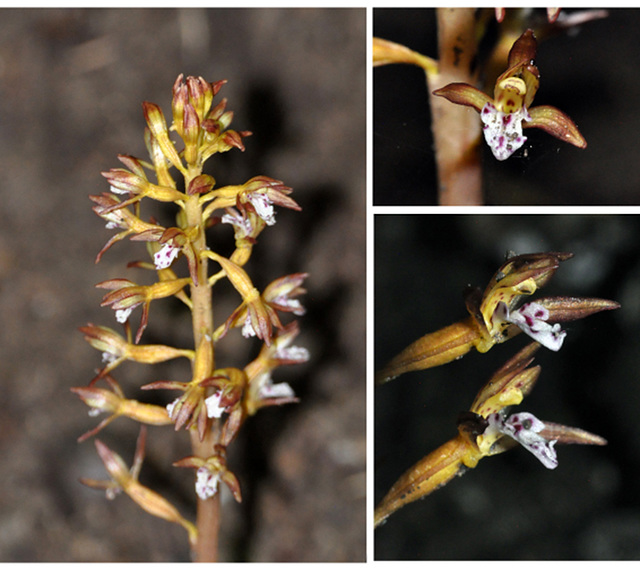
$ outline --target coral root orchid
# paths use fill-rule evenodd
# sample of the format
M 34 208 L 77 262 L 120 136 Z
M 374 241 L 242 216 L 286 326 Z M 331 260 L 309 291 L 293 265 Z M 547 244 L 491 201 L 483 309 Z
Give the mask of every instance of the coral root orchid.
M 557 138 L 580 148 L 585 148 L 587 143 L 572 120 L 563 112 L 552 106 L 531 107 L 540 82 L 540 74 L 534 62 L 537 49 L 537 43 L 532 30 L 526 30 L 513 45 L 508 58 L 508 68 L 498 78 L 495 84 L 493 99 L 475 86 L 463 83 L 451 83 L 434 91 L 434 95 L 440 96 L 456 104 L 470 106 L 480 113 L 485 139 L 497 160 L 505 160 L 523 145 L 527 138 L 523 134 L 523 128 L 539 128 Z
M 264 407 L 299 402 L 288 383 L 272 383 L 272 374 L 278 366 L 307 362 L 308 351 L 288 345 L 298 332 L 296 321 L 282 322 L 278 312 L 288 319 L 305 313 L 299 298 L 306 291 L 300 286 L 308 274 L 298 273 L 281 277 L 262 290 L 255 285 L 247 265 L 262 230 L 275 224 L 278 206 L 297 211 L 302 208 L 288 195 L 293 191 L 276 179 L 259 174 L 240 184 L 217 186 L 215 178 L 203 172 L 204 163 L 215 154 L 235 149 L 244 150 L 243 140 L 252 133 L 229 129 L 234 114 L 226 109 L 226 99 L 216 104 L 213 100 L 226 81 L 210 83 L 200 77 L 179 76 L 173 86 L 172 121 L 169 125 L 159 105 L 148 102 L 142 103 L 146 123 L 145 142 L 150 158 L 148 162 L 124 154 L 118 157 L 124 166 L 104 172 L 110 191 L 91 196 L 94 212 L 104 220 L 108 229 L 117 230 L 98 254 L 96 261 L 114 244 L 127 238 L 137 245 L 144 244 L 148 258 L 129 263 L 130 268 L 144 270 L 156 277 L 154 282 L 142 285 L 127 278 L 112 278 L 96 285 L 107 291 L 100 305 L 111 308 L 124 330 L 122 334 L 107 327 L 89 324 L 81 329 L 90 345 L 103 353 L 104 366 L 87 386 L 71 389 L 90 409 L 90 415 L 108 414 L 99 425 L 80 437 L 80 442 L 96 434 L 120 416 L 151 426 L 171 426 L 176 432 L 185 430 L 191 442 L 192 456 L 175 461 L 174 466 L 195 468 L 194 502 L 197 508 L 197 526 L 183 517 L 171 503 L 138 481 L 147 429 L 142 429 L 133 468 L 127 468 L 122 459 L 98 439 L 95 446 L 112 479 L 108 481 L 83 480 L 86 485 L 106 490 L 109 498 L 123 490 L 145 511 L 186 528 L 196 561 L 216 561 L 220 516 L 219 485 L 226 484 L 237 502 L 241 502 L 240 483 L 226 462 L 227 447 L 237 437 L 245 420 Z M 124 362 L 155 364 L 174 359 L 188 359 L 187 380 L 156 380 L 140 387 L 144 390 L 162 389 L 182 391 L 170 404 L 155 404 L 129 399 L 111 373 Z M 150 304 L 169 299 L 185 306 L 191 317 L 192 349 L 142 343 L 144 332 L 150 324 Z M 234 327 L 241 327 L 244 336 L 261 340 L 262 348 L 254 362 L 238 361 L 237 366 L 217 367 L 215 353 L 219 341 Z M 229 280 L 228 292 L 237 293 L 237 306 L 226 320 L 214 321 L 214 287 L 223 279 Z M 175 226 L 161 226 L 152 218 L 142 220 L 142 210 L 152 200 L 173 208 Z M 143 310 L 137 332 L 133 336 L 129 318 L 138 306 Z M 216 230 L 215 245 L 232 252 L 228 257 L 212 250 L 207 241 Z M 103 378 L 112 390 L 96 386 Z M 225 358 L 234 359 L 230 349 Z M 172 174 L 182 178 L 178 183 Z

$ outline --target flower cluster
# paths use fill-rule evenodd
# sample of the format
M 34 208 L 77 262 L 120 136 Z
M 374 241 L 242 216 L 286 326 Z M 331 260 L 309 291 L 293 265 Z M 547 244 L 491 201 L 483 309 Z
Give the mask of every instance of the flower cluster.
M 482 458 L 499 454 L 520 445 L 535 455 L 546 468 L 553 469 L 558 465 L 555 444 L 582 444 L 603 445 L 607 443 L 605 439 L 580 429 L 543 421 L 528 412 L 508 414 L 510 407 L 520 404 L 531 391 L 540 374 L 540 366 L 530 367 L 534 354 L 541 344 L 533 342 L 526 346 L 497 371 L 479 392 L 469 411 L 462 413 L 458 420 L 458 435 L 454 438 L 426 456 L 401 476 L 376 508 L 375 513 L 375 527 L 380 526 L 393 513 L 407 504 L 422 498 L 471 468 L 475 468 Z
M 252 133 L 228 129 L 234 114 L 226 109 L 226 99 L 216 104 L 213 100 L 225 81 L 210 83 L 200 77 L 178 77 L 173 87 L 172 122 L 170 128 L 158 104 L 142 103 L 146 122 L 145 141 L 149 156 L 148 162 L 125 154 L 118 157 L 124 166 L 104 172 L 110 191 L 91 196 L 94 212 L 106 222 L 107 229 L 117 231 L 97 255 L 96 263 L 112 245 L 124 239 L 145 243 L 149 259 L 131 262 L 129 266 L 152 272 L 157 280 L 147 285 L 127 278 L 113 278 L 96 285 L 107 291 L 100 305 L 113 309 L 116 322 L 123 325 L 123 334 L 105 326 L 89 324 L 81 328 L 86 340 L 103 354 L 103 366 L 88 386 L 71 389 L 90 409 L 90 415 L 108 414 L 102 422 L 79 439 L 86 440 L 121 415 L 146 425 L 173 425 L 175 430 L 186 429 L 191 433 L 194 455 L 175 461 L 175 466 L 196 468 L 195 490 L 200 502 L 217 496 L 219 481 L 227 485 L 235 499 L 241 502 L 240 483 L 227 466 L 226 452 L 245 420 L 263 407 L 298 402 L 290 384 L 272 382 L 272 373 L 278 366 L 307 362 L 309 355 L 306 349 L 290 345 L 299 332 L 296 321 L 282 323 L 279 314 L 303 315 L 305 310 L 300 301 L 307 273 L 298 273 L 278 278 L 261 291 L 256 288 L 246 267 L 261 232 L 276 223 L 276 206 L 298 211 L 301 207 L 290 197 L 291 189 L 279 181 L 260 174 L 239 185 L 216 186 L 215 178 L 203 172 L 203 165 L 213 154 L 244 148 L 243 139 Z M 147 511 L 187 528 L 192 543 L 199 541 L 198 530 L 162 498 L 137 482 L 146 431 L 142 432 L 132 471 L 99 440 L 95 445 L 112 479 L 108 482 L 84 480 L 90 486 L 106 489 L 110 497 L 122 489 Z M 140 388 L 177 390 L 183 393 L 165 407 L 129 399 L 111 373 L 125 361 L 153 364 L 178 358 L 187 359 L 192 367 L 188 381 L 156 380 Z M 190 309 L 194 340 L 192 349 L 142 343 L 152 302 L 174 297 Z M 235 327 L 247 338 L 257 337 L 264 344 L 257 357 L 246 365 L 220 368 L 216 365 L 215 346 Z M 214 324 L 212 304 L 214 285 L 226 278 L 240 297 L 240 304 L 223 323 Z M 154 219 L 143 220 L 141 210 L 147 199 L 175 205 L 176 225 L 164 227 Z M 209 249 L 206 230 L 211 228 L 235 242 L 235 250 L 227 257 Z M 136 333 L 132 333 L 130 319 L 137 307 L 143 309 Z M 185 181 L 181 185 L 171 176 L 174 169 Z M 182 148 L 178 148 L 172 139 L 173 132 L 182 141 Z M 105 380 L 111 389 L 101 388 L 97 382 Z M 211 264 L 219 266 L 217 272 L 209 273 Z
M 586 317 L 600 311 L 619 308 L 619 304 L 614 301 L 595 298 L 549 297 L 521 304 L 522 296 L 531 296 L 548 282 L 562 262 L 572 257 L 570 253 L 548 252 L 509 256 L 490 281 L 484 292 L 477 288 L 468 288 L 465 293 L 465 302 L 470 318 L 424 336 L 399 353 L 377 376 L 377 382 L 386 382 L 406 372 L 425 369 L 450 362 L 466 354 L 473 348 L 482 353 L 522 332 L 550 350 L 559 351 L 567 334 L 561 327 L 561 323 Z

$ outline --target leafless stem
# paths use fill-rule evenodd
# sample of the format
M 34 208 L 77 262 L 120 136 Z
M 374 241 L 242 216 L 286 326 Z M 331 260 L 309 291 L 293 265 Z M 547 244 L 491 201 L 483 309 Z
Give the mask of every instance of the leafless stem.
M 443 98 L 430 95 L 432 122 L 439 182 L 439 204 L 444 205 L 479 205 L 483 204 L 482 189 L 482 173 L 478 143 L 481 135 L 480 121 L 476 112 L 468 107 L 452 104 Z M 473 85 L 472 66 L 477 46 L 475 9 L 449 8 L 439 8 L 437 12 L 439 43 L 439 68 L 437 74 L 427 74 L 429 93 L 453 82 L 463 82 Z
M 199 254 L 207 250 L 205 231 L 202 221 L 202 208 L 198 199 L 198 195 L 193 195 L 186 203 L 185 210 L 187 218 L 187 222 L 190 227 L 199 227 L 199 233 L 193 244 L 197 265 L 197 282 L 191 282 L 192 317 L 194 344 L 196 348 L 205 336 L 211 337 L 213 333 L 213 312 L 211 290 L 208 280 L 207 267 L 208 261 L 205 255 Z M 207 499 L 197 499 L 197 518 L 198 538 L 195 546 L 192 551 L 195 562 L 216 562 L 218 555 L 218 537 L 220 522 L 220 509 L 219 494 Z M 198 457 L 207 458 L 212 455 L 219 436 L 219 429 L 215 427 L 206 431 L 204 438 L 200 440 L 198 431 L 191 429 L 191 441 L 194 455 Z M 188 187 L 190 180 L 200 174 L 200 170 L 190 173 L 190 179 L 185 180 Z M 213 367 L 214 356 L 212 352 L 211 358 Z

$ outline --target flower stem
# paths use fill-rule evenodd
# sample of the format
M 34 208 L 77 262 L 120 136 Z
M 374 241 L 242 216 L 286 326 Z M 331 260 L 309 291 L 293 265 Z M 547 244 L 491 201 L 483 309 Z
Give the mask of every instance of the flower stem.
M 205 500 L 197 498 L 197 515 L 196 522 L 198 530 L 198 539 L 192 550 L 192 554 L 194 562 L 218 562 L 218 537 L 220 525 L 220 505 L 219 492 Z M 200 441 L 198 433 L 194 429 L 190 432 L 193 451 L 195 456 L 206 458 L 213 454 L 213 448 L 218 437 L 217 429 L 206 432 L 204 439 Z
M 479 205 L 483 204 L 482 189 L 482 172 L 480 160 L 479 142 L 481 133 L 480 122 L 476 111 L 463 106 L 450 104 L 445 99 L 430 94 L 432 122 L 439 182 L 439 204 L 444 205 Z M 473 84 L 472 67 L 477 47 L 475 9 L 451 8 L 438 8 L 437 12 L 439 49 L 439 66 L 437 74 L 427 73 L 429 93 L 450 83 L 457 82 Z
M 209 261 L 203 252 L 207 250 L 205 229 L 202 217 L 202 208 L 197 195 L 191 195 L 185 203 L 186 222 L 189 228 L 197 227 L 197 234 L 192 243 L 195 256 L 197 281 L 191 281 L 192 318 L 194 345 L 196 349 L 207 336 L 211 339 L 213 332 L 213 313 L 211 287 L 208 282 L 207 266 Z M 218 537 L 220 522 L 220 509 L 219 494 L 207 499 L 197 499 L 197 517 L 198 537 L 197 542 L 192 551 L 194 560 L 198 562 L 216 562 L 218 555 Z M 214 446 L 218 443 L 219 431 L 216 423 L 212 429 L 207 430 L 201 441 L 197 430 L 193 429 L 190 432 L 193 455 L 206 459 L 214 453 Z M 202 172 L 198 171 L 191 171 L 185 180 L 187 188 L 191 180 Z M 213 342 L 209 341 L 211 352 L 211 372 L 215 366 L 214 361 Z

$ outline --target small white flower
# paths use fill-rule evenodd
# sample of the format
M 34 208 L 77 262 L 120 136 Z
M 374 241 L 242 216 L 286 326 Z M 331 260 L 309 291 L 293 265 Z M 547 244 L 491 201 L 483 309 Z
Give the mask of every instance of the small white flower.
M 128 194 L 131 193 L 127 190 L 124 190 L 120 188 L 113 186 L 115 185 L 110 185 L 110 191 L 115 194 Z
M 173 412 L 176 406 L 180 399 L 180 397 L 179 397 L 167 405 L 166 407 L 169 417 L 172 418 Z
M 295 397 L 295 393 L 288 383 L 282 382 L 283 383 L 274 384 L 268 379 L 260 388 L 258 394 L 259 398 L 263 399 L 268 398 L 291 398 Z
M 128 319 L 130 315 L 133 310 L 132 306 L 131 308 L 120 309 L 116 310 L 115 315 L 116 319 L 119 323 L 124 324 Z
M 210 418 L 220 418 L 225 411 L 225 407 L 220 406 L 220 402 L 222 395 L 222 391 L 218 390 L 216 393 L 205 399 L 205 403 L 207 410 L 207 416 Z
M 91 408 L 90 410 L 89 408 L 88 415 L 91 417 L 95 417 L 101 414 L 102 410 L 97 408 Z
M 228 213 L 222 215 L 221 220 L 222 223 L 231 224 L 239 234 L 240 238 L 244 238 L 252 233 L 253 227 L 249 219 L 245 218 L 236 211 L 232 210 L 228 210 Z
M 179 254 L 181 248 L 175 246 L 170 242 L 166 242 L 168 243 L 163 244 L 160 250 L 154 254 L 154 263 L 157 270 L 168 268 Z
M 247 338 L 254 337 L 257 335 L 252 323 L 251 318 L 248 313 L 242 328 L 242 333 L 243 337 Z
M 200 499 L 205 500 L 214 496 L 217 492 L 220 474 L 218 473 L 212 473 L 208 468 L 203 466 L 197 470 L 197 478 L 195 486 L 196 492 Z
M 307 362 L 310 357 L 309 351 L 305 347 L 292 346 L 287 348 L 287 347 L 278 349 L 275 354 L 275 359 L 283 359 L 289 361 L 295 361 L 301 363 Z
M 255 209 L 257 214 L 265 221 L 267 225 L 271 225 L 275 224 L 275 213 L 273 207 L 272 202 L 267 195 L 253 192 L 248 195 L 249 200 Z
M 485 139 L 492 151 L 495 158 L 501 161 L 506 159 L 522 146 L 527 139 L 523 134 L 522 129 L 522 121 L 530 121 L 531 117 L 524 106 L 516 112 L 510 113 L 504 113 L 498 110 L 491 102 L 487 102 L 482 109 L 480 113 Z
M 567 331 L 563 331 L 558 323 L 551 325 L 545 322 L 549 316 L 548 310 L 543 306 L 534 302 L 525 304 L 513 312 L 509 312 L 508 306 L 504 302 L 500 302 L 496 309 L 496 314 L 499 318 L 516 325 L 534 340 L 553 351 L 557 351 L 561 348 Z
M 518 442 L 526 449 L 532 453 L 540 460 L 543 465 L 549 469 L 555 469 L 558 464 L 557 455 L 555 451 L 554 446 L 557 440 L 547 440 L 539 434 L 545 427 L 543 422 L 530 413 L 523 412 L 514 414 L 506 419 L 499 413 L 495 413 L 488 416 L 489 428 L 493 428 L 509 436 Z

